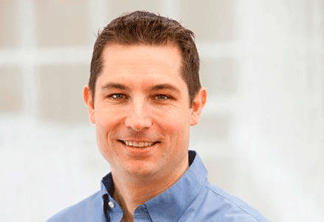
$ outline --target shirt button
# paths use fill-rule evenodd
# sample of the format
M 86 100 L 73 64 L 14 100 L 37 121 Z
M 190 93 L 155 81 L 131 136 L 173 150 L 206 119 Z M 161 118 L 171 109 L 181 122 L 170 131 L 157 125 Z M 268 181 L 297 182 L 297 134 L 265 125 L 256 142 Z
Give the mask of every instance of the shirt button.
M 110 208 L 114 208 L 114 203 L 111 201 L 110 200 L 108 204 Z

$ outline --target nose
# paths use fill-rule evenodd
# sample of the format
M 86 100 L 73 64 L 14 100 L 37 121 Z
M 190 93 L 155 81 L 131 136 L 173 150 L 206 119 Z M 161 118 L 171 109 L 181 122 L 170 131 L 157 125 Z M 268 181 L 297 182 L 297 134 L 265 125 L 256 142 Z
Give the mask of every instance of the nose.
M 127 127 L 134 129 L 132 130 L 139 131 L 150 128 L 152 124 L 152 121 L 149 115 L 149 111 L 147 106 L 144 101 L 140 101 L 138 100 L 136 101 L 135 101 L 130 105 L 131 107 L 125 121 L 126 128 Z

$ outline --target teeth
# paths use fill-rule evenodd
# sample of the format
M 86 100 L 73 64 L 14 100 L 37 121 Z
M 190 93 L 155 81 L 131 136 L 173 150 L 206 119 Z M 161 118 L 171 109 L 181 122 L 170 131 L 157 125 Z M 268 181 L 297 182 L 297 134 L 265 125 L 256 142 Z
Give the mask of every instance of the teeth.
M 146 147 L 151 146 L 155 143 L 151 142 L 141 141 L 142 142 L 130 141 L 124 141 L 127 146 L 140 147 Z

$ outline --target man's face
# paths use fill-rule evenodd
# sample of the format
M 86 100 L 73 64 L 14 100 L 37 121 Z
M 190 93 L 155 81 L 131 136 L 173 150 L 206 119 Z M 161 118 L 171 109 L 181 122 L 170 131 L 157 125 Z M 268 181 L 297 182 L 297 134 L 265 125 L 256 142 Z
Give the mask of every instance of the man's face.
M 172 44 L 161 46 L 135 45 L 126 46 L 115 44 L 106 47 L 103 53 L 103 70 L 96 83 L 95 96 L 95 102 L 91 98 L 90 88 L 84 87 L 84 98 L 89 110 L 90 121 L 96 125 L 97 139 L 98 146 L 102 154 L 111 165 L 112 172 L 124 172 L 134 175 L 168 175 L 179 167 L 188 163 L 189 130 L 191 125 L 197 124 L 200 117 L 200 113 L 206 99 L 206 90 L 202 89 L 198 94 L 192 107 L 189 106 L 189 95 L 187 85 L 181 76 L 182 60 L 179 49 Z

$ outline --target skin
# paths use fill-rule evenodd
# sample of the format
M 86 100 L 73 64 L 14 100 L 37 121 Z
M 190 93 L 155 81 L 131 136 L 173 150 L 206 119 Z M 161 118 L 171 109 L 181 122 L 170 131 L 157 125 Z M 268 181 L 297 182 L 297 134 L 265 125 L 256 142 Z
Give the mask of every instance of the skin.
M 97 143 L 101 153 L 110 164 L 115 187 L 114 198 L 120 205 L 124 213 L 123 221 L 133 221 L 134 210 L 140 205 L 161 193 L 174 184 L 184 173 L 188 168 L 188 152 L 190 127 L 196 125 L 200 118 L 201 112 L 206 102 L 207 90 L 203 88 L 198 92 L 190 109 L 188 88 L 181 76 L 181 54 L 177 46 L 170 44 L 160 46 L 138 45 L 125 46 L 125 45 L 112 44 L 107 46 L 103 53 L 103 70 L 96 82 L 95 101 L 93 101 L 89 87 L 85 85 L 83 94 L 88 110 L 90 122 L 96 125 Z M 145 141 L 155 144 L 148 147 L 133 147 L 125 144 L 125 140 L 130 141 Z

